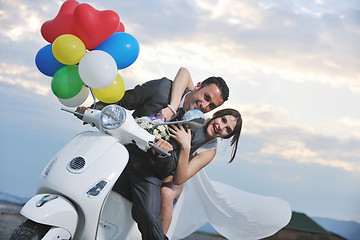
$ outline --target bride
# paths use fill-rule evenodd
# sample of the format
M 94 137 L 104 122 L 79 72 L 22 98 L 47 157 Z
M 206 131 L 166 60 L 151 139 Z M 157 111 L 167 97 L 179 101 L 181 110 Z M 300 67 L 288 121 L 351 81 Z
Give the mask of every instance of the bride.
M 165 179 L 161 191 L 161 208 L 162 222 L 164 233 L 172 239 L 179 239 L 185 237 L 195 231 L 204 224 L 208 222 L 221 234 L 229 239 L 257 239 L 269 236 L 277 232 L 289 222 L 291 215 L 291 211 L 288 203 L 280 199 L 251 194 L 229 186 L 209 180 L 203 168 L 212 161 L 216 153 L 217 138 L 227 139 L 231 138 L 232 154 L 229 162 L 232 162 L 235 157 L 242 125 L 242 119 L 240 114 L 237 110 L 228 108 L 220 110 L 214 113 L 213 117 L 206 122 L 204 127 L 198 131 L 203 131 L 208 141 L 190 156 L 191 131 L 184 129 L 182 125 L 178 126 L 173 125 L 170 129 L 171 135 L 180 145 L 178 165 L 173 175 Z M 187 69 L 181 67 L 174 80 L 172 89 L 170 106 L 161 110 L 159 114 L 169 120 L 181 105 L 181 95 L 187 87 L 191 91 L 194 87 L 190 74 Z M 176 214 L 176 222 L 172 222 L 172 214 Z M 180 202 L 173 210 L 174 200 Z

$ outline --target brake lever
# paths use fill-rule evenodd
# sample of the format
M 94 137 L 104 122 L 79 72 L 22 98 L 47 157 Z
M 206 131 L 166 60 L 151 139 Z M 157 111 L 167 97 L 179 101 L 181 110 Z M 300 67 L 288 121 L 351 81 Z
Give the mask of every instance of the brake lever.
M 61 110 L 67 112 L 80 116 L 84 117 L 84 114 L 79 113 L 70 109 L 62 107 Z

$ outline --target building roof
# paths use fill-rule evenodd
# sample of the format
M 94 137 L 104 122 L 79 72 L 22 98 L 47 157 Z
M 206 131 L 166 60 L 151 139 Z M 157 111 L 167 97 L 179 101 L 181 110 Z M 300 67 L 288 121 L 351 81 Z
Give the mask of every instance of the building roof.
M 332 234 L 329 232 L 305 214 L 296 212 L 294 212 L 293 210 L 291 219 L 287 226 L 284 227 L 287 229 L 297 230 L 301 231 L 317 233 L 326 234 Z

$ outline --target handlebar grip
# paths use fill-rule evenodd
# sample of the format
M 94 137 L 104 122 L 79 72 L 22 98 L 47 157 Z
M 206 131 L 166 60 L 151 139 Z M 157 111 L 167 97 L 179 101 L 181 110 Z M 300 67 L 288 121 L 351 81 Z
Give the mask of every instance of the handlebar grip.
M 79 113 L 70 109 L 62 107 L 61 110 L 64 111 L 75 114 L 76 115 L 78 115 L 84 117 L 84 114 Z

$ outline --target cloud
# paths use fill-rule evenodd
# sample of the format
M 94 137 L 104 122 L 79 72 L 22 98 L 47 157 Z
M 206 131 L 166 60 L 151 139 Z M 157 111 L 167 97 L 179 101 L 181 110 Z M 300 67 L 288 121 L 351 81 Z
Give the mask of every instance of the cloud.
M 49 83 L 45 83 L 38 79 L 42 78 L 41 74 L 35 71 L 34 69 L 24 65 L 18 66 L 20 65 L 9 64 L 4 62 L 0 62 L 0 82 L 2 82 L 11 85 L 15 85 L 19 87 L 24 88 L 25 90 L 33 92 L 39 95 L 48 95 L 50 91 Z
M 194 0 L 195 4 L 200 8 L 208 12 L 211 19 L 216 20 L 224 21 L 228 23 L 242 26 L 246 28 L 253 28 L 257 24 L 262 22 L 263 15 L 262 12 L 267 9 L 263 5 L 249 2 L 245 1 L 238 1 L 226 0 L 214 2 L 203 0 Z
M 287 120 L 287 116 L 288 112 L 284 109 L 266 104 L 259 108 L 249 104 L 246 105 L 236 104 L 229 102 L 220 107 L 225 108 L 229 107 L 237 109 L 242 113 L 243 123 L 242 136 L 239 141 L 243 144 L 244 138 L 256 145 L 247 147 L 241 157 L 253 162 L 266 162 L 271 165 L 279 159 L 283 159 L 300 164 L 315 164 L 323 166 L 341 169 L 359 174 L 360 172 L 360 164 L 357 159 L 360 154 L 360 151 L 357 146 L 360 142 L 360 124 L 359 120 L 350 118 L 340 118 L 334 121 L 339 129 L 331 129 L 334 124 L 330 124 L 322 129 L 318 129 L 305 124 L 296 124 Z M 342 132 L 353 133 L 350 135 L 338 135 Z
M 287 140 L 283 139 L 281 140 L 277 140 L 265 143 L 264 147 L 261 149 L 260 153 L 262 154 L 279 156 L 279 157 L 294 161 L 300 164 L 317 164 L 337 168 L 341 168 L 347 171 L 353 172 L 352 171 L 360 173 L 360 164 L 356 161 L 348 161 L 349 156 L 345 155 L 352 155 L 353 157 L 357 156 L 360 152 L 357 150 L 352 150 L 352 153 L 343 154 L 343 152 L 335 152 L 335 154 L 339 156 L 334 156 L 330 154 L 325 150 L 318 150 L 312 149 L 304 142 L 296 140 L 289 139 Z M 336 158 L 340 156 L 340 159 Z
M 344 140 L 351 139 L 360 139 L 360 120 L 358 119 L 347 117 L 341 117 L 339 118 L 334 120 L 328 123 L 328 130 L 336 134 L 339 138 Z
M 356 128 L 359 129 L 360 127 L 360 120 L 356 119 L 348 118 L 342 118 L 337 122 L 340 124 L 348 126 L 352 128 Z
M 227 0 L 214 2 L 198 0 L 187 2 L 175 3 L 170 5 L 159 1 L 145 4 L 140 7 L 138 2 L 127 2 L 113 8 L 111 2 L 106 5 L 94 1 L 94 6 L 103 9 L 114 9 L 125 22 L 125 28 L 139 40 L 141 49 L 139 58 L 144 58 L 144 63 L 151 64 L 155 62 L 159 65 L 166 64 L 179 67 L 185 63 L 189 66 L 217 73 L 227 72 L 238 76 L 247 75 L 246 81 L 253 82 L 259 73 L 270 75 L 289 81 L 301 82 L 312 81 L 328 84 L 335 88 L 347 88 L 356 94 L 360 93 L 360 84 L 357 80 L 360 76 L 358 68 L 360 61 L 353 53 L 360 51 L 357 43 L 360 33 L 358 25 L 347 23 L 356 21 L 356 10 L 336 11 L 329 12 L 324 4 L 316 4 L 321 11 L 320 17 L 293 12 L 303 6 L 295 6 L 288 3 L 281 4 L 273 3 L 265 5 L 250 1 L 237 1 Z M 54 18 L 61 4 L 38 3 L 42 7 L 36 8 L 32 5 L 26 5 L 24 1 L 13 1 L 5 6 L 7 10 L 1 14 L 4 24 L 0 25 L 6 40 L 26 41 L 30 39 L 38 42 L 42 39 L 39 35 L 40 26 L 44 21 Z M 13 14 L 19 16 L 15 22 L 12 18 Z M 141 19 L 134 17 L 141 15 Z
M 288 112 L 283 108 L 269 105 L 266 104 L 260 107 L 250 104 L 238 104 L 231 102 L 226 102 L 219 108 L 211 112 L 212 113 L 219 109 L 226 108 L 233 108 L 239 110 L 242 115 L 243 123 L 243 128 L 242 133 L 250 135 L 260 135 L 265 132 L 269 132 L 277 130 L 291 128 L 291 124 L 287 122 L 285 118 Z
M 345 32 L 346 41 L 350 41 L 353 30 L 347 30 L 344 25 L 344 21 L 356 21 L 354 11 L 346 10 L 341 18 L 339 12 L 325 13 L 320 17 L 316 17 L 294 13 L 294 6 L 288 4 L 282 5 L 273 3 L 266 6 L 259 6 L 251 1 L 234 2 L 230 1 L 195 1 L 191 3 L 178 3 L 170 6 L 161 2 L 146 3 L 146 7 L 139 7 L 137 2 L 124 3 L 121 8 L 117 6 L 119 14 L 123 12 L 127 14 L 135 13 L 143 15 L 145 19 L 133 19 L 134 16 L 125 15 L 124 20 L 129 19 L 129 26 L 139 24 L 137 31 L 139 39 L 147 39 L 140 46 L 140 56 L 130 68 L 119 71 L 129 88 L 146 81 L 164 76 L 173 77 L 180 66 L 186 66 L 195 71 L 194 80 L 202 79 L 197 72 L 204 72 L 214 75 L 226 75 L 229 85 L 238 87 L 243 81 L 259 89 L 273 84 L 270 79 L 280 79 L 299 83 L 309 81 L 319 82 L 340 88 L 347 87 L 356 93 L 360 89 L 358 64 L 359 60 L 350 53 L 356 44 L 342 44 L 343 51 L 338 51 L 339 46 L 334 35 L 339 31 Z M 36 52 L 41 46 L 40 41 L 30 47 L 34 42 L 21 39 L 21 43 L 11 42 L 4 45 L 0 58 L 2 68 L 0 81 L 19 86 L 41 95 L 50 93 L 49 78 L 41 75 L 34 66 L 30 67 L 33 63 Z M 243 133 L 254 134 L 270 129 L 283 129 L 287 124 L 285 119 L 291 112 L 284 107 L 256 106 L 241 106 L 248 125 Z M 60 3 L 50 5 L 43 2 L 40 8 L 30 5 L 23 8 L 15 8 L 16 4 L 23 6 L 25 1 L 14 1 L 13 4 L 7 3 L 6 18 L 10 22 L 10 13 L 19 12 L 21 17 L 14 21 L 14 26 L 24 25 L 28 15 L 45 16 L 43 21 L 53 18 L 59 9 Z M 330 124 L 326 123 L 323 132 L 330 130 L 334 135 L 344 132 L 357 136 L 358 128 L 354 130 L 342 121 L 334 120 Z M 238 17 L 254 24 L 253 30 L 240 25 L 235 26 L 223 21 L 225 16 Z M 171 30 L 167 24 L 162 24 L 165 18 L 175 26 L 177 30 Z M 22 16 L 21 9 L 39 12 Z M 300 128 L 310 132 L 315 129 L 303 124 Z M 226 6 L 234 4 L 234 9 L 243 9 L 239 14 Z M 203 21 L 214 10 L 214 16 L 211 20 Z M 165 15 L 158 15 L 154 9 L 159 9 Z M 111 2 L 102 9 L 112 9 Z M 251 12 L 254 18 L 248 17 L 246 12 Z M 173 21 L 178 18 L 182 18 L 181 22 Z M 42 40 L 39 34 L 36 41 Z M 167 68 L 174 71 L 163 70 Z M 327 56 L 334 53 L 333 57 Z
M 348 28 L 347 20 L 354 18 L 350 11 L 339 12 L 335 11 L 331 12 L 324 8 L 320 8 L 321 14 L 316 16 L 294 12 L 297 7 L 288 5 L 283 6 L 274 4 L 270 7 L 264 7 L 249 1 L 222 1 L 212 2 L 199 0 L 194 2 L 196 7 L 192 10 L 188 5 L 189 11 L 183 15 L 182 20 L 178 22 L 173 17 L 174 31 L 169 29 L 156 29 L 156 34 L 172 36 L 153 39 L 150 36 L 146 37 L 145 48 L 164 49 L 162 53 L 157 51 L 160 60 L 177 59 L 191 59 L 189 64 L 203 65 L 204 60 L 213 69 L 225 69 L 233 73 L 246 72 L 262 72 L 268 74 L 273 74 L 283 79 L 299 82 L 313 81 L 328 84 L 335 88 L 348 88 L 355 93 L 360 93 L 360 85 L 357 80 L 360 75 L 358 68 L 360 60 L 351 53 L 360 51 L 356 39 L 359 39 L 359 27 Z M 159 19 L 150 12 L 144 18 L 150 21 L 142 29 L 149 27 L 142 34 L 152 35 L 149 30 L 151 25 L 156 26 L 157 22 L 153 22 L 152 18 Z M 176 14 L 172 8 L 167 10 L 171 13 Z M 189 28 L 184 33 L 185 26 Z M 190 15 L 195 13 L 197 17 Z
M 239 76 L 239 79 L 228 77 L 229 86 L 244 81 L 258 88 L 262 87 L 257 78 L 261 74 L 299 83 L 309 81 L 324 83 L 336 88 L 346 87 L 355 93 L 360 93 L 359 72 L 359 59 L 351 54 L 358 48 L 355 42 L 359 35 L 357 25 L 356 10 L 325 10 L 326 4 L 317 1 L 317 8 L 313 6 L 270 3 L 265 5 L 249 1 L 234 1 L 228 0 L 216 2 L 198 0 L 170 5 L 162 2 L 146 3 L 146 7 L 139 7 L 138 3 L 123 3 L 121 9 L 118 5 L 115 9 L 130 26 L 130 31 L 135 29 L 134 36 L 141 39 L 139 59 L 131 68 L 119 71 L 129 88 L 145 81 L 167 75 L 164 66 L 174 69 L 173 75 L 185 63 L 189 68 L 215 75 Z M 2 25 L 5 47 L 0 59 L 1 68 L 0 81 L 12 85 L 16 85 L 28 91 L 41 95 L 46 95 L 50 93 L 48 78 L 41 75 L 35 67 L 29 67 L 28 63 L 33 60 L 35 53 L 34 47 L 29 51 L 29 44 L 35 42 L 40 47 L 39 29 L 43 21 L 54 18 L 59 9 L 61 3 L 48 4 L 44 1 L 37 4 L 41 6 L 37 8 L 22 1 L 13 1 L 6 4 L 0 16 L 4 20 Z M 284 107 L 265 105 L 260 106 L 250 105 L 240 106 L 245 122 L 244 134 L 256 136 L 266 133 L 270 135 L 275 133 L 290 137 L 285 132 L 303 132 L 310 135 L 315 133 L 314 128 L 309 125 L 291 125 L 287 120 L 288 111 Z M 330 128 L 332 136 L 340 132 L 345 132 L 357 139 L 360 134 L 356 120 L 349 117 L 334 120 L 321 130 L 317 129 L 316 134 L 322 134 Z M 301 8 L 314 9 L 321 15 L 295 12 Z M 111 4 L 102 7 L 100 3 L 93 1 L 97 8 L 112 9 Z M 135 19 L 131 14 L 137 12 L 136 16 L 142 15 L 143 19 Z M 18 16 L 14 22 L 13 15 Z M 352 25 L 345 25 L 351 21 Z M 194 79 L 198 79 L 197 73 Z M 26 61 L 23 56 L 27 56 Z
M 323 0 L 315 0 L 315 3 L 320 5 L 324 5 L 325 4 Z
M 42 4 L 40 1 L 36 1 L 29 4 L 29 2 L 20 0 L 15 0 L 11 1 L 1 2 L 2 7 L 2 11 L 0 13 L 1 22 L 0 23 L 0 31 L 2 38 L 2 42 L 8 43 L 11 41 L 20 42 L 31 41 L 35 41 L 39 40 L 38 35 L 41 26 L 44 20 L 44 10 L 48 4 L 47 5 L 45 0 Z

